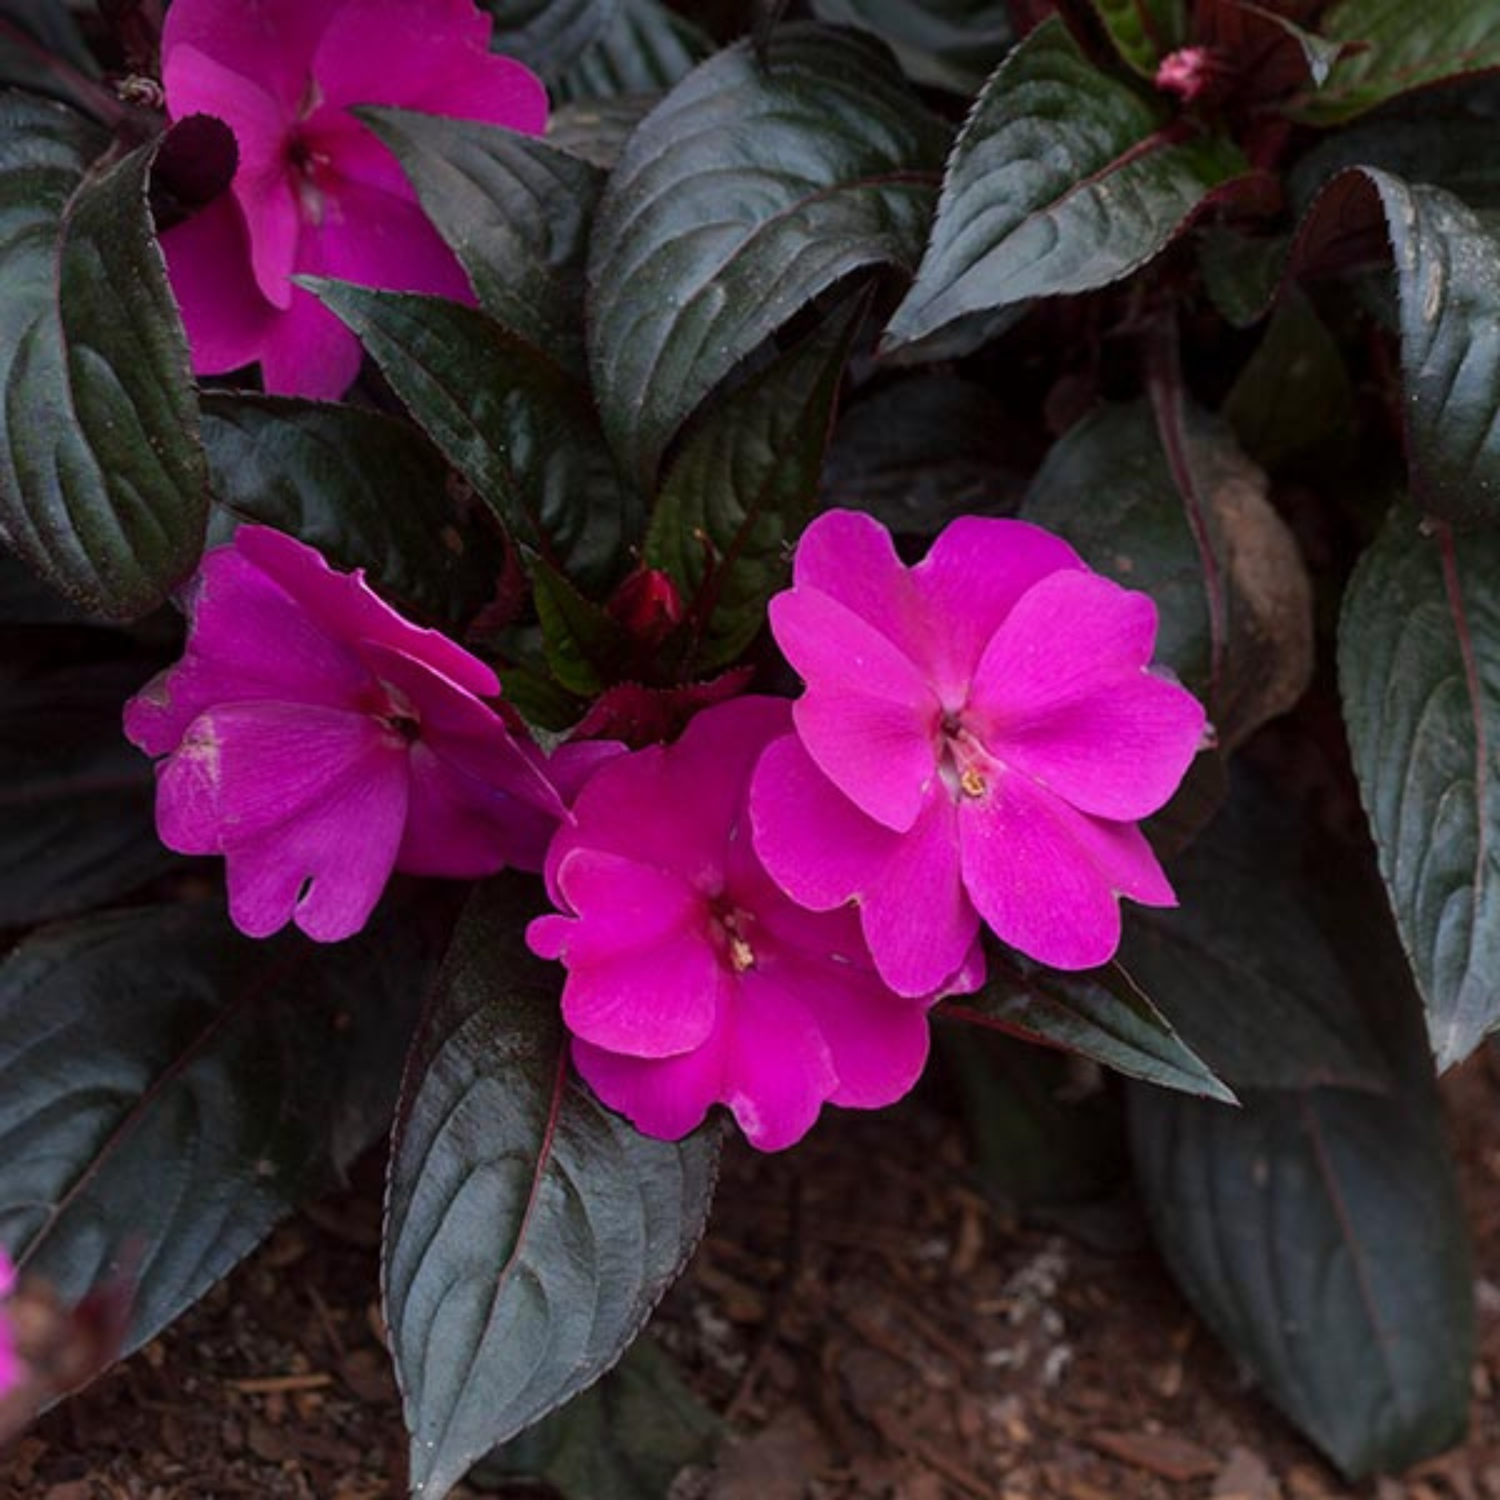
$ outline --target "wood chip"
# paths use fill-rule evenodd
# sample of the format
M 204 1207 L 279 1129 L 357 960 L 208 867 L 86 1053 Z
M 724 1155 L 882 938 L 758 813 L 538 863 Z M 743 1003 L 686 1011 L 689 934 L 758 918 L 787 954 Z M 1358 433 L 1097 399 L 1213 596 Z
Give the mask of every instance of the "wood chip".
M 333 1376 L 323 1372 L 231 1379 L 224 1383 L 231 1388 L 245 1394 L 276 1394 L 320 1390 L 333 1384 Z
M 1211 1494 L 1214 1500 L 1282 1500 L 1280 1487 L 1266 1463 L 1259 1455 L 1244 1447 L 1236 1447 L 1231 1451 L 1225 1464 L 1217 1476 Z
M 1168 1433 L 1095 1431 L 1088 1440 L 1095 1448 L 1130 1465 L 1174 1482 L 1183 1482 L 1216 1474 L 1220 1468 L 1220 1461 L 1214 1454 L 1188 1439 Z

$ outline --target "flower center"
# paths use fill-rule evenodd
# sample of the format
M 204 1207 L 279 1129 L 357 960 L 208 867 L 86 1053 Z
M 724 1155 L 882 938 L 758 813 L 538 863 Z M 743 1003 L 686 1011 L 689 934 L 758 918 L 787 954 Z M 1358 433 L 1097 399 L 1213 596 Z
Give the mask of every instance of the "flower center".
M 945 712 L 940 722 L 939 773 L 951 795 L 979 799 L 986 795 L 996 765 L 981 741 L 965 726 L 960 712 Z
M 368 694 L 365 705 L 366 710 L 388 736 L 403 746 L 414 745 L 421 737 L 421 718 L 415 706 L 404 692 L 387 682 L 381 680 Z
M 285 149 L 285 160 L 290 173 L 300 216 L 305 223 L 314 228 L 320 227 L 323 221 L 326 192 L 333 173 L 332 156 L 319 146 L 309 134 L 298 128 L 289 136 Z
M 736 906 L 726 895 L 712 901 L 710 908 L 711 931 L 716 943 L 727 958 L 735 974 L 742 974 L 756 966 L 756 956 L 750 941 L 756 922 L 753 915 Z

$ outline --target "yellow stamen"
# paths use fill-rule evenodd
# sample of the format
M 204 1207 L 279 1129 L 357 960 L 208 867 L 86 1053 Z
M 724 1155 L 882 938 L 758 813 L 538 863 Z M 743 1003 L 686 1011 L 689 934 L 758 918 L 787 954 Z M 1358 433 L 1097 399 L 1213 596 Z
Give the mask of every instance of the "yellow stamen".
M 986 784 L 983 778 L 975 768 L 967 767 L 961 774 L 959 780 L 962 791 L 971 798 L 978 798 L 984 796 L 986 789 Z
M 755 966 L 755 956 L 748 942 L 738 935 L 731 935 L 729 942 L 729 950 L 732 964 L 736 973 L 743 973 Z

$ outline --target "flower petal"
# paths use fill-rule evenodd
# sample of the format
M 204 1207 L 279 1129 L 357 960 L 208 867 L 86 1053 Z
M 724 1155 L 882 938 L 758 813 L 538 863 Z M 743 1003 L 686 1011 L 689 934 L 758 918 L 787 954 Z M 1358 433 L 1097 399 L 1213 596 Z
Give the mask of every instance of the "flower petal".
M 889 530 L 868 514 L 835 508 L 814 520 L 797 543 L 794 564 L 794 584 L 798 591 L 811 590 L 832 598 L 884 635 L 899 652 L 916 662 L 924 659 L 928 626 L 908 570 L 898 557 Z
M 921 659 L 946 707 L 959 708 L 987 645 L 1017 603 L 1039 580 L 1061 570 L 1082 571 L 1085 565 L 1067 542 L 1036 526 L 1015 520 L 967 516 L 952 521 L 935 540 L 925 558 L 912 570 L 911 583 L 930 628 L 925 636 L 926 652 Z
M 165 843 L 184 852 L 221 852 L 226 856 L 231 914 L 237 926 L 251 936 L 267 936 L 293 918 L 306 934 L 320 941 L 334 941 L 357 932 L 372 911 L 393 868 L 407 809 L 406 749 L 365 715 L 304 704 L 246 703 L 214 708 L 194 721 L 178 750 L 163 767 L 158 782 L 158 828 Z
M 571 853 L 558 868 L 557 884 L 565 902 L 577 915 L 566 932 L 560 932 L 553 917 L 534 924 L 542 955 L 561 959 L 570 969 L 563 996 L 563 1018 L 573 1034 L 608 1050 L 646 1057 L 676 1056 L 703 1044 L 711 1030 L 722 985 L 730 981 L 709 936 L 707 911 L 702 894 L 677 875 L 617 856 L 582 848 Z
M 702 1124 L 710 1107 L 723 1097 L 727 1029 L 720 1025 L 703 1045 L 681 1056 L 662 1058 L 639 1058 L 611 1052 L 574 1037 L 571 1054 L 580 1075 L 607 1106 L 625 1115 L 643 1133 L 659 1139 L 679 1140 Z
M 899 832 L 911 827 L 938 769 L 934 745 L 939 705 L 913 663 L 880 632 L 833 598 L 814 591 L 793 590 L 771 601 L 771 625 L 783 653 L 809 686 L 793 709 L 798 734 L 818 766 L 862 811 Z
M 1146 672 L 1156 636 L 1156 608 L 1150 599 L 1090 573 L 1064 573 L 1045 579 L 1024 596 L 995 636 L 980 665 L 965 718 L 993 756 L 1064 797 L 1083 812 L 1116 820 L 1137 819 L 1155 811 L 1171 797 L 1200 745 L 1205 721 L 1202 707 L 1184 688 Z
M 167 57 L 164 73 L 164 88 L 175 118 L 201 112 L 221 119 L 233 132 L 239 160 L 231 188 L 243 211 L 252 267 L 260 292 L 279 310 L 290 304 L 292 289 L 290 278 L 296 264 L 301 225 L 287 150 L 291 119 L 284 105 L 235 67 L 227 66 L 193 45 L 177 45 Z
M 1173 894 L 1145 838 L 1135 825 L 1090 818 L 1021 774 L 1003 773 L 992 779 L 983 798 L 965 798 L 958 809 L 963 875 L 969 896 L 990 928 L 1005 942 L 1045 964 L 1068 970 L 1091 968 L 1109 961 L 1118 946 L 1121 928 L 1118 893 L 1150 905 L 1174 905 Z
M 166 68 L 170 70 L 176 50 L 189 45 L 252 78 L 290 112 L 307 92 L 314 52 L 332 17 L 348 0 L 172 0 L 162 31 L 162 54 Z M 169 90 L 168 101 L 175 119 L 183 116 Z
M 459 118 L 485 122 L 530 135 L 540 135 L 545 131 L 548 115 L 547 91 L 539 78 L 517 60 L 485 51 L 472 53 L 455 62 L 447 73 L 412 101 L 412 107 Z
M 234 547 L 284 589 L 320 628 L 339 640 L 365 640 L 381 644 L 421 662 L 478 697 L 497 695 L 500 681 L 489 667 L 438 631 L 411 624 L 369 588 L 362 569 L 347 572 L 333 569 L 316 550 L 270 527 L 243 526 L 235 533 Z
M 548 856 L 549 887 L 555 890 L 555 873 L 562 859 L 585 837 L 587 845 L 679 873 L 706 893 L 723 886 L 729 840 L 738 825 L 751 768 L 767 740 L 789 726 L 786 700 L 746 696 L 695 716 L 675 746 L 653 747 L 609 760 L 588 780 L 573 806 L 574 826 L 561 829 Z M 691 795 L 685 795 L 682 770 L 691 766 Z
M 919 1001 L 894 995 L 872 972 L 835 964 L 817 964 L 790 958 L 777 966 L 774 978 L 797 996 L 810 1012 L 827 1048 L 839 1084 L 828 1097 L 832 1104 L 856 1108 L 879 1108 L 893 1103 L 910 1092 L 925 1067 L 929 1048 L 929 1026 L 926 1007 Z
M 528 752 L 512 735 L 506 721 L 472 694 L 424 662 L 380 642 L 367 639 L 359 641 L 359 654 L 388 691 L 393 689 L 415 712 L 419 742 L 445 762 L 473 778 L 482 785 L 531 803 L 555 819 L 563 817 L 566 807 L 547 775 L 544 760 Z
M 479 781 L 419 742 L 410 747 L 410 784 L 407 822 L 396 860 L 396 869 L 410 874 L 476 880 L 508 866 L 534 870 L 540 866 L 541 853 L 534 827 L 538 809 Z M 544 828 L 556 827 L 556 820 L 542 818 Z
M 360 0 L 344 4 L 328 18 L 311 65 L 324 102 L 339 108 L 363 104 L 413 107 L 440 86 L 444 73 L 460 66 L 470 55 L 487 53 L 493 21 L 471 0 Z
M 930 996 L 946 988 L 967 959 L 979 928 L 979 917 L 965 889 L 961 871 L 958 817 L 951 795 L 939 784 L 928 797 L 917 820 L 860 901 L 863 930 L 880 975 L 890 987 L 905 996 Z
M 774 740 L 761 755 L 751 783 L 749 806 L 755 852 L 771 877 L 796 902 L 817 912 L 828 911 L 860 896 L 878 881 L 903 836 L 866 816 L 822 773 L 794 734 Z
M 768 974 L 752 969 L 739 977 L 737 1003 L 729 1024 L 732 1030 L 725 1057 L 723 1102 L 730 1108 L 748 1140 L 760 1150 L 776 1151 L 797 1143 L 815 1123 L 824 1103 L 839 1086 L 829 1049 L 809 1009 L 795 993 Z
M 239 204 L 228 191 L 159 237 L 171 285 L 184 324 L 195 374 L 225 374 L 257 361 L 279 321 L 279 311 L 261 294 L 250 260 L 249 242 Z
M 373 679 L 355 651 L 323 631 L 279 584 L 232 544 L 206 553 L 197 579 L 192 604 L 192 630 L 186 655 L 177 665 L 160 674 L 125 706 L 124 725 L 127 738 L 153 756 L 174 749 L 192 721 L 210 707 L 227 703 L 268 700 L 354 709 Z
M 329 191 L 323 203 L 324 218 L 317 232 L 317 273 L 384 290 L 430 294 L 472 304 L 475 299 L 461 266 L 413 199 L 350 179 Z
M 336 400 L 345 394 L 358 375 L 363 352 L 358 338 L 312 294 L 295 286 L 287 310 L 279 314 L 268 330 L 260 354 L 263 386 L 269 394 L 295 395 L 317 400 Z

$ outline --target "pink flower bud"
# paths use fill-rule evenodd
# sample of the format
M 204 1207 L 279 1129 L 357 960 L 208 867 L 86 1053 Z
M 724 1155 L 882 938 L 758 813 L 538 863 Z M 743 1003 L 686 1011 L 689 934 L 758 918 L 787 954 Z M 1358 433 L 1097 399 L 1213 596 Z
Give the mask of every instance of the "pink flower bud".
M 1164 57 L 1159 65 L 1154 81 L 1158 89 L 1178 96 L 1190 104 L 1203 97 L 1217 82 L 1222 75 L 1222 66 L 1209 48 L 1201 46 L 1189 46 L 1177 50 Z
M 663 571 L 643 566 L 634 571 L 620 584 L 608 605 L 608 612 L 636 638 L 646 644 L 654 646 L 666 637 L 683 619 L 683 606 L 680 594 L 673 580 Z

